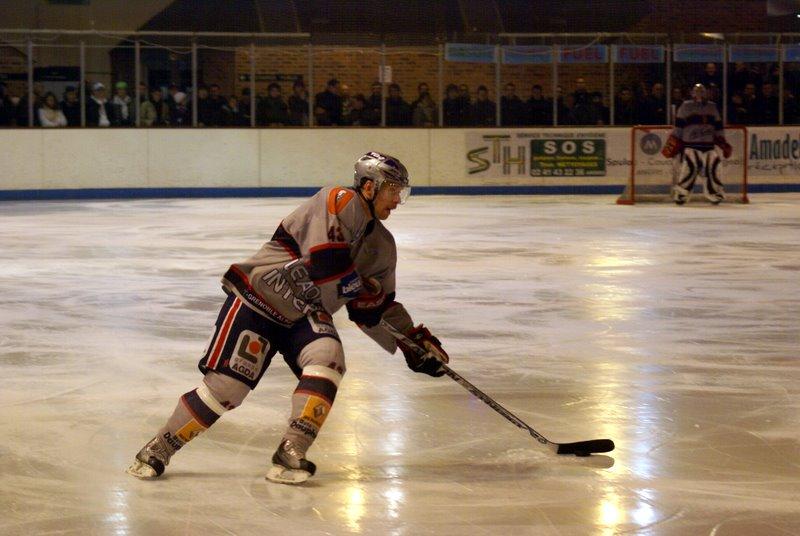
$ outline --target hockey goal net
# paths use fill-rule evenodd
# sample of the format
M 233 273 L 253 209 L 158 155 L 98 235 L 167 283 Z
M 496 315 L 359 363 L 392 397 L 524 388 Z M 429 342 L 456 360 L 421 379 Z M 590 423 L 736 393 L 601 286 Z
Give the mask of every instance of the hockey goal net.
M 617 204 L 634 204 L 638 202 L 671 202 L 671 187 L 678 179 L 680 168 L 679 158 L 669 159 L 662 156 L 661 150 L 674 127 L 667 125 L 656 126 L 633 126 L 631 132 L 631 164 L 629 180 L 624 191 L 617 200 Z M 748 139 L 746 126 L 726 126 L 725 136 L 732 149 L 732 157 L 723 160 L 721 179 L 725 190 L 725 201 L 747 203 L 747 147 Z M 691 200 L 702 198 L 702 177 L 698 176 Z

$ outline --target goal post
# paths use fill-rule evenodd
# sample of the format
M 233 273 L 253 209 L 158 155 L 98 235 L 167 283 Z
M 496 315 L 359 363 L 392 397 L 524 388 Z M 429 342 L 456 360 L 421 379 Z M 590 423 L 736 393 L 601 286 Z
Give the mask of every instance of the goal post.
M 629 205 L 641 202 L 671 202 L 671 188 L 677 181 L 680 169 L 680 156 L 669 160 L 660 153 L 674 127 L 669 125 L 645 125 L 631 127 L 631 162 L 628 182 L 623 192 L 617 200 L 618 204 Z M 725 126 L 725 136 L 732 149 L 732 153 L 729 159 L 722 158 L 722 172 L 720 177 L 724 186 L 726 202 L 748 203 L 747 186 L 747 177 L 748 138 L 746 126 Z M 699 200 L 702 196 L 702 177 L 698 177 L 690 200 Z M 719 152 L 722 157 L 721 149 L 715 148 Z

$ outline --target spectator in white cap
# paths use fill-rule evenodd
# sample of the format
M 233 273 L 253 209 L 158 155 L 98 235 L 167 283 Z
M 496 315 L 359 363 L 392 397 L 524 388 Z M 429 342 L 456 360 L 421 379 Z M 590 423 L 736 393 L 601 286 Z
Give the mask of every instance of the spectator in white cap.
M 178 91 L 172 96 L 174 103 L 174 107 L 171 113 L 171 125 L 181 127 L 191 126 L 191 116 L 186 103 L 186 93 Z
M 92 93 L 86 104 L 86 122 L 87 126 L 109 127 L 111 124 L 110 120 L 111 114 L 111 109 L 106 97 L 106 88 L 101 82 L 95 82 L 91 87 Z

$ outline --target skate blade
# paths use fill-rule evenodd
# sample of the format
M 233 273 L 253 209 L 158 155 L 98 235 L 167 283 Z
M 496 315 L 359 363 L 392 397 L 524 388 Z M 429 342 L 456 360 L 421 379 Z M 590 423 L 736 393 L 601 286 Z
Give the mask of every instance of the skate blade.
M 126 473 L 137 478 L 145 480 L 154 479 L 158 477 L 157 473 L 153 468 L 146 464 L 136 459 L 131 466 L 126 469 Z
M 299 484 L 308 480 L 311 475 L 308 471 L 288 469 L 282 466 L 274 465 L 268 470 L 266 477 L 267 480 L 277 483 L 288 484 Z

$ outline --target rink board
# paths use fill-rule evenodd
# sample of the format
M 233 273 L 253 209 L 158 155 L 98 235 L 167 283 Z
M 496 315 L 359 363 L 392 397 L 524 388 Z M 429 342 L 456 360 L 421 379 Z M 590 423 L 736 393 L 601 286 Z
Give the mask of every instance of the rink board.
M 306 195 L 320 186 L 349 182 L 353 161 L 369 148 L 393 154 L 407 163 L 416 194 L 490 195 L 495 194 L 619 194 L 630 172 L 630 129 L 626 127 L 606 128 L 474 129 L 169 129 L 103 129 L 53 130 L 1 129 L 0 142 L 6 149 L 0 159 L 0 199 L 295 196 Z M 754 127 L 750 129 L 749 180 L 753 191 L 800 191 L 800 127 Z

